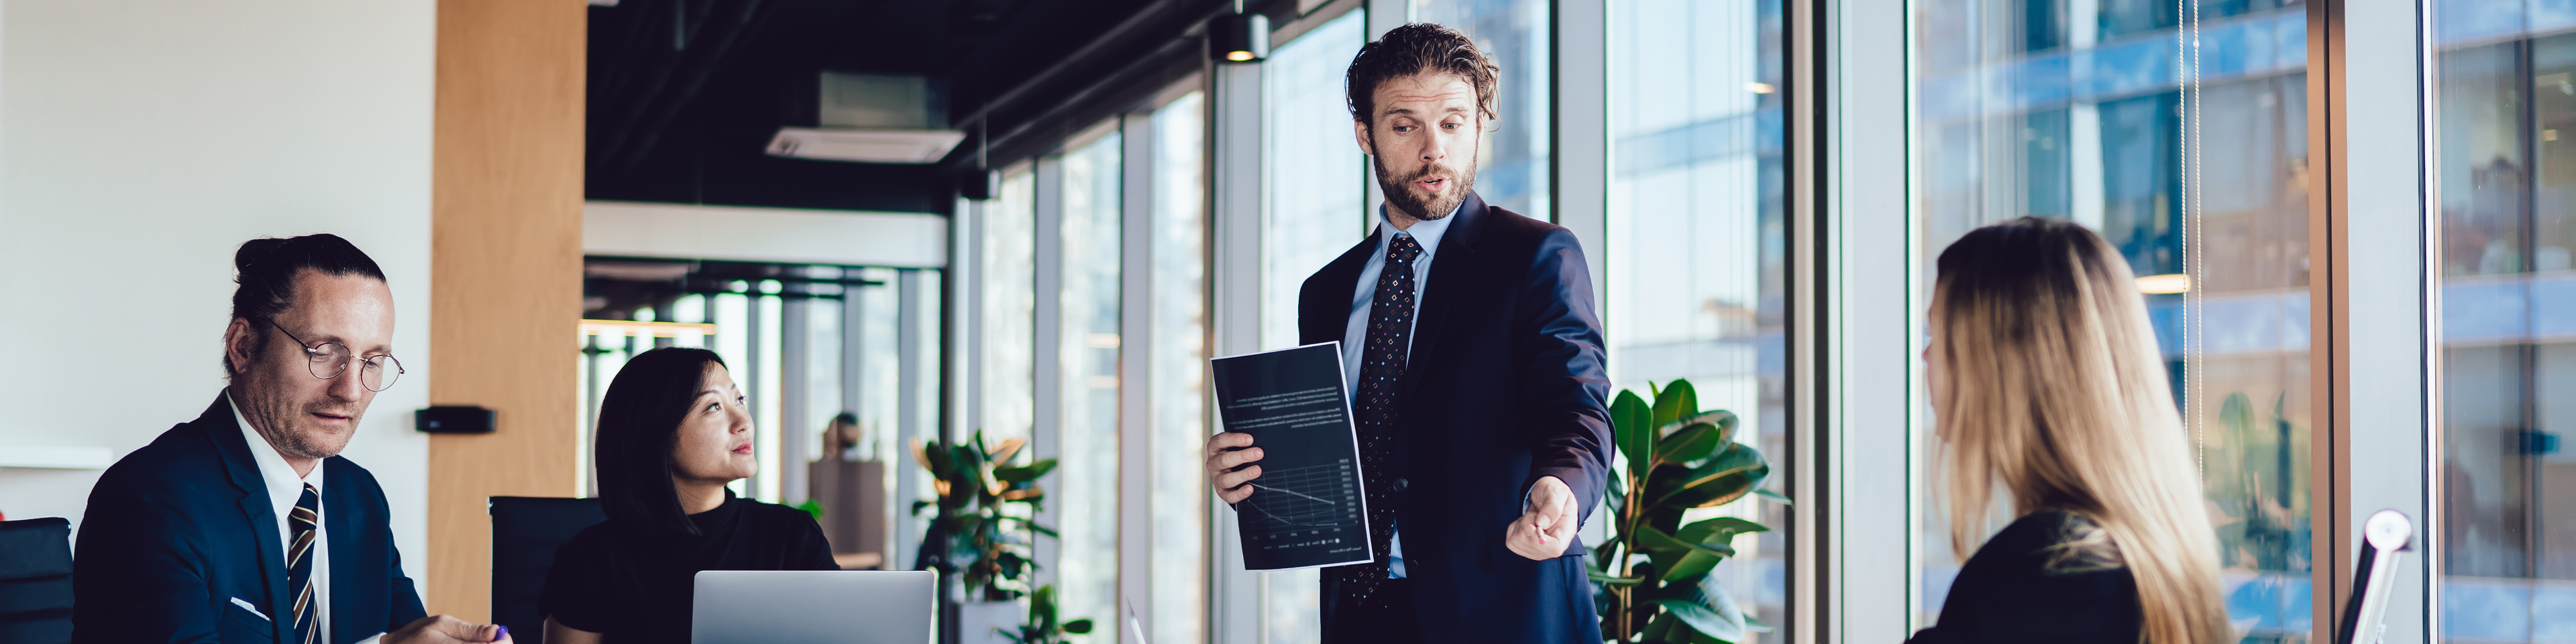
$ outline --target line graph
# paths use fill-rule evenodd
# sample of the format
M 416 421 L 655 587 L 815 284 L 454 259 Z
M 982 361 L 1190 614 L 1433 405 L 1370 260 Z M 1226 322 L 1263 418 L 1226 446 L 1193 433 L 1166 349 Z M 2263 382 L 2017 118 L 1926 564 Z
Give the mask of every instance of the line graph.
M 1247 502 L 1261 516 L 1256 526 L 1260 531 L 1273 534 L 1324 527 L 1354 526 L 1361 523 L 1359 496 L 1354 483 L 1353 465 L 1346 458 L 1333 463 L 1266 472 L 1253 483 L 1258 491 Z

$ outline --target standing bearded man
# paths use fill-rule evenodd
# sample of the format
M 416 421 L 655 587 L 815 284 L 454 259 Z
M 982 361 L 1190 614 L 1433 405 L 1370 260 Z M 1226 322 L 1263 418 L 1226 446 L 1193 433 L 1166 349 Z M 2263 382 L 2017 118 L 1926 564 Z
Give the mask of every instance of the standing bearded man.
M 1348 70 L 1346 90 L 1358 146 L 1370 157 L 1387 202 L 1373 233 L 1304 282 L 1298 308 L 1301 343 L 1340 341 L 1358 432 L 1374 562 L 1324 569 L 1321 594 L 1325 643 L 1441 641 L 1591 643 L 1602 641 L 1576 532 L 1602 496 L 1611 456 L 1603 341 L 1585 258 L 1569 230 L 1487 204 L 1472 191 L 1483 127 L 1494 118 L 1498 69 L 1462 32 L 1421 22 L 1396 28 L 1362 49 Z M 1260 492 L 1262 450 L 1244 433 L 1214 435 L 1206 445 L 1208 475 L 1220 498 L 1233 504 Z

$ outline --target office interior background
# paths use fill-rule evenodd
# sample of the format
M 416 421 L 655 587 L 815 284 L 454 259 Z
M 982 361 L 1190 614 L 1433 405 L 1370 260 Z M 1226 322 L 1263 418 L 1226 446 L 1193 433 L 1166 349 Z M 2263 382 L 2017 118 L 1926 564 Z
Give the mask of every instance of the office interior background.
M 1934 255 L 1969 228 L 2023 214 L 2074 220 L 2105 235 L 2141 276 L 2223 549 L 2227 608 L 2249 642 L 2321 642 L 2349 592 L 2360 518 L 2397 507 L 2420 526 L 2388 622 L 2388 642 L 2576 642 L 2576 340 L 2576 147 L 2576 8 L 2554 0 L 1284 0 L 1241 3 L 1269 20 L 1266 59 L 1219 61 L 1205 48 L 1207 24 L 1237 3 L 1202 0 L 602 0 L 138 1 L 0 0 L 0 336 L 17 339 L 0 382 L 0 514 L 78 518 L 100 469 L 201 409 L 223 384 L 214 363 L 236 243 L 255 236 L 334 232 L 384 265 L 401 315 L 396 347 L 412 374 L 379 398 L 346 455 L 374 472 L 391 496 L 397 542 L 433 613 L 489 613 L 489 496 L 588 496 L 588 420 L 622 361 L 653 346 L 707 346 L 725 355 L 756 405 L 760 470 L 738 492 L 786 505 L 813 501 L 818 459 L 868 461 L 873 511 L 847 531 L 886 567 L 910 568 L 925 525 L 906 510 L 933 487 L 910 446 L 944 438 L 1025 439 L 1025 458 L 1053 458 L 1035 582 L 1056 586 L 1067 617 L 1136 616 L 1150 642 L 1315 642 L 1315 573 L 1241 571 L 1231 521 L 1200 478 L 1199 441 L 1215 430 L 1204 360 L 1293 345 L 1296 287 L 1369 231 L 1378 198 L 1342 99 L 1343 68 L 1372 35 L 1414 20 L 1466 31 L 1504 70 L 1475 188 L 1491 203 L 1574 229 L 1592 262 L 1615 391 L 1689 379 L 1705 407 L 1733 410 L 1775 467 L 1768 498 L 1715 510 L 1764 522 L 1714 575 L 1775 642 L 1891 642 L 1934 620 L 1957 565 L 1941 524 L 1919 362 Z M 495 408 L 491 435 L 414 432 L 411 412 L 435 403 Z M 865 429 L 857 445 L 833 454 L 823 429 L 845 411 Z M 1134 642 L 1124 628 L 1088 640 Z

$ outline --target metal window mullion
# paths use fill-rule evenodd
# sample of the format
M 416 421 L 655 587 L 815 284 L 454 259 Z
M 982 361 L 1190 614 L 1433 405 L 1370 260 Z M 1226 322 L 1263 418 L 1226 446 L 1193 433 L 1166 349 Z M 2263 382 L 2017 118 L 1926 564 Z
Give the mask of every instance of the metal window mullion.
M 1118 424 L 1119 462 L 1118 583 L 1123 601 L 1111 605 L 1119 613 L 1106 617 L 1118 643 L 1139 644 L 1133 631 L 1125 627 L 1127 606 L 1133 606 L 1138 619 L 1151 622 L 1153 609 L 1150 567 L 1154 518 L 1150 501 L 1153 480 L 1151 382 L 1153 272 L 1154 140 L 1151 111 L 1135 111 L 1122 116 L 1121 193 L 1121 281 L 1119 303 L 1120 346 L 1118 356 L 1119 403 Z
M 1262 106 L 1264 65 L 1259 63 L 1217 65 L 1212 71 L 1210 106 L 1210 175 L 1211 195 L 1208 287 L 1210 356 L 1241 355 L 1258 350 L 1261 330 L 1261 278 L 1264 195 Z M 1211 608 L 1210 639 L 1217 642 L 1262 643 L 1261 574 L 1241 569 L 1241 544 L 1234 512 L 1210 495 Z M 1208 425 L 1216 426 L 1213 404 L 1205 406 Z
M 811 299 L 782 297 L 781 318 L 781 381 L 778 388 L 780 427 L 773 429 L 779 441 L 780 502 L 787 505 L 800 504 L 808 499 L 807 465 L 809 448 L 814 434 L 808 414 L 815 393 L 811 389 L 810 327 Z M 803 285 L 789 284 L 783 292 L 795 292 Z
M 2438 359 L 2437 183 L 2429 173 L 2435 168 L 2434 82 L 2429 0 L 2342 0 L 2328 16 L 2338 24 L 2328 54 L 2339 91 L 2330 93 L 2335 130 L 2329 140 L 2342 148 L 2330 152 L 2340 194 L 2333 194 L 2336 256 L 2367 261 L 2335 260 L 2337 343 L 2335 426 L 2341 506 L 2328 521 L 2330 543 L 2340 546 L 2327 564 L 2340 571 L 2335 591 L 2338 607 L 2348 596 L 2350 568 L 2363 521 L 2377 509 L 2398 508 L 2416 520 L 2417 551 L 2401 559 L 2385 622 L 2387 643 L 2428 642 L 2438 638 L 2440 534 L 2439 494 Z M 2356 133 L 2400 133 L 2418 136 L 2352 136 Z
M 1035 166 L 1035 193 L 1033 273 L 1032 404 L 1029 451 L 1032 459 L 1058 458 L 1062 452 L 1064 368 L 1062 359 L 1063 339 L 1063 207 L 1063 164 L 1060 156 L 1052 155 L 1040 158 Z M 1034 538 L 1034 555 L 1040 566 L 1028 585 L 1033 588 L 1058 582 L 1062 549 L 1060 539 Z M 1052 504 L 1043 506 L 1036 516 L 1040 524 L 1061 529 L 1062 509 Z M 1054 486 L 1061 492 L 1063 478 L 1058 476 Z
M 1817 296 L 1823 345 L 1817 374 L 1821 477 L 1822 585 L 1827 591 L 1820 628 L 1827 642 L 1902 641 L 1911 633 L 1918 601 L 1918 447 L 1915 347 L 1920 325 L 1914 292 L 1917 232 L 1911 173 L 1911 3 L 1906 0 L 1839 0 L 1827 4 L 1821 82 L 1821 254 L 1816 260 L 1823 292 Z

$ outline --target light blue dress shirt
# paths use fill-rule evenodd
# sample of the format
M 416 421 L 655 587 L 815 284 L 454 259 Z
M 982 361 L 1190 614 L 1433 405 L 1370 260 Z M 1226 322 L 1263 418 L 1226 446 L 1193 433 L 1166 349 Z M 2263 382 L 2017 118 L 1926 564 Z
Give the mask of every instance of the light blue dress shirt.
M 1342 348 L 1347 390 L 1355 397 L 1361 368 L 1361 349 L 1367 329 L 1376 287 L 1386 264 L 1386 249 L 1391 236 L 1411 236 L 1423 250 L 1413 262 L 1415 314 L 1412 329 L 1408 330 L 1407 360 L 1411 358 L 1412 330 L 1418 330 L 1422 295 L 1427 287 L 1428 276 L 1443 234 L 1463 206 L 1464 202 L 1447 217 L 1417 222 L 1405 230 L 1396 230 L 1388 220 L 1382 204 L 1379 224 L 1372 235 L 1376 242 L 1358 277 L 1343 340 Z M 1405 578 L 1400 533 L 1391 526 L 1389 553 L 1389 578 Z

